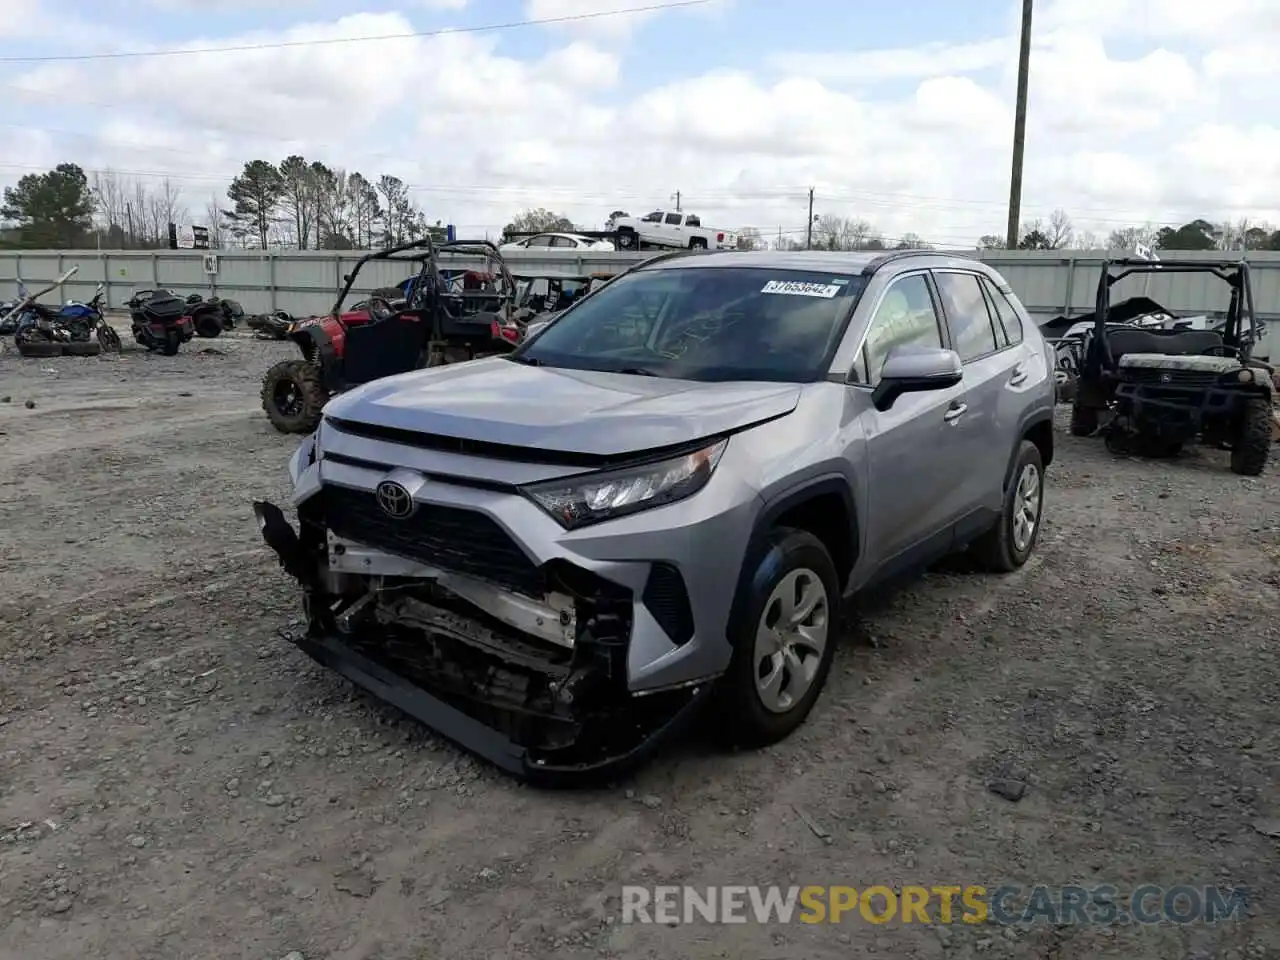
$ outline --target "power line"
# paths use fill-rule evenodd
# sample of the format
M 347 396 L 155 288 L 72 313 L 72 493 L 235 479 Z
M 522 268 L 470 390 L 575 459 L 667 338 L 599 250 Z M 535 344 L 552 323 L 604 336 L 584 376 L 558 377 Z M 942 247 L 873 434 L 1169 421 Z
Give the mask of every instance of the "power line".
M 532 26 L 551 25 L 592 20 L 641 13 L 692 7 L 708 3 L 712 0 L 676 0 L 668 3 L 658 3 L 620 10 L 612 10 L 465 27 L 458 27 L 351 38 L 331 38 L 197 48 L 178 48 L 104 53 L 70 54 L 18 57 L 0 57 L 0 63 L 37 63 L 110 60 L 142 58 L 172 57 L 257 51 L 278 49 L 431 38 L 451 34 L 470 34 L 502 31 Z

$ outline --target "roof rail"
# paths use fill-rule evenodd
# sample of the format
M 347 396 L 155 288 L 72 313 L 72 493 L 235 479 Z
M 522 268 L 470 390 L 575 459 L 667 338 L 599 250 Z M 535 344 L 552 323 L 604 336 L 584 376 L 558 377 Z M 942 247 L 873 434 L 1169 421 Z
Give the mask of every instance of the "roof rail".
M 909 257 L 924 256 L 932 256 L 952 258 L 961 258 L 963 254 L 952 252 L 923 249 L 904 249 L 888 251 L 879 256 L 874 258 L 860 271 L 863 276 L 870 276 L 882 267 L 892 262 Z

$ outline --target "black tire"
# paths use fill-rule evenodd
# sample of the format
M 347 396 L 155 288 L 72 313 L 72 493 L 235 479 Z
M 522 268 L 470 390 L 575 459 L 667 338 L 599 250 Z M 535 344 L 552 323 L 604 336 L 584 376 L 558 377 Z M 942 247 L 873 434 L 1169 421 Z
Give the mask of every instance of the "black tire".
M 221 317 L 213 309 L 197 313 L 193 318 L 193 323 L 196 335 L 203 338 L 216 338 L 223 332 L 224 326 Z
M 730 745 L 758 748 L 784 739 L 803 723 L 820 695 L 829 673 L 840 628 L 841 592 L 834 563 L 823 543 L 807 531 L 781 527 L 772 530 L 763 544 L 746 559 L 751 571 L 747 599 L 729 631 L 734 650 L 728 669 L 716 684 L 715 735 Z M 826 641 L 820 654 L 809 653 L 817 658 L 816 670 L 806 690 L 784 711 L 766 707 L 756 681 L 765 659 L 757 657 L 756 636 L 762 621 L 776 605 L 771 595 L 783 579 L 802 570 L 819 582 L 825 594 Z
M 1098 409 L 1082 405 L 1077 395 L 1073 400 L 1069 431 L 1073 436 L 1082 437 L 1092 436 L 1097 430 L 1099 421 Z
M 1034 443 L 1024 439 L 1020 445 L 1009 476 L 999 519 L 990 530 L 973 543 L 971 553 L 981 566 L 993 572 L 1008 573 L 1022 567 L 1034 551 L 1042 524 L 1044 485 L 1044 468 L 1040 452 Z M 1017 530 L 1019 514 L 1027 509 L 1024 484 L 1029 470 L 1033 470 L 1034 482 L 1036 486 L 1034 513 L 1029 536 L 1020 545 Z
M 303 360 L 286 360 L 272 366 L 264 376 L 261 391 L 262 407 L 271 423 L 279 432 L 289 434 L 309 434 L 317 428 L 321 419 L 321 412 L 329 397 L 319 368 L 313 363 Z
M 1257 476 L 1262 474 L 1269 458 L 1273 425 L 1273 408 L 1268 397 L 1253 397 L 1246 401 L 1238 434 L 1232 441 L 1230 468 L 1233 473 L 1244 476 Z
M 705 238 L 694 237 L 690 239 L 689 246 L 689 250 L 705 250 L 709 248 Z
M 100 355 L 102 351 L 101 344 L 96 341 L 74 341 L 64 344 L 64 354 L 68 356 L 87 357 L 95 357 Z
M 616 244 L 619 250 L 629 250 L 638 248 L 637 234 L 630 230 L 624 230 L 617 233 Z
M 15 341 L 19 353 L 22 357 L 31 358 L 49 358 L 62 356 L 64 351 L 64 344 L 60 342 L 41 339 L 34 340 L 24 339 Z
M 160 349 L 164 356 L 173 356 L 177 354 L 184 339 L 181 331 L 174 329 L 166 331 L 164 342 Z
M 104 322 L 98 326 L 96 334 L 99 345 L 100 344 L 103 351 L 119 353 L 122 352 L 122 341 L 117 331 L 109 325 Z

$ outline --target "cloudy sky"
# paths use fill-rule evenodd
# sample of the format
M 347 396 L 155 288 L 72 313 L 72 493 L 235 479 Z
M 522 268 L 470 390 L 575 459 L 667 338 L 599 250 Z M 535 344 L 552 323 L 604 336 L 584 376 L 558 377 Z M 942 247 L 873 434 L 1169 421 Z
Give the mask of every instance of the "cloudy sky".
M 0 156 L 0 183 L 65 161 L 173 180 L 193 212 L 201 211 L 247 160 L 300 154 L 371 176 L 389 172 L 407 181 L 430 218 L 458 224 L 462 233 L 495 232 L 525 205 L 546 206 L 596 229 L 613 208 L 641 212 L 667 205 L 678 189 L 685 209 L 726 227 L 757 226 L 767 235 L 804 229 L 808 187 L 816 188 L 816 212 L 865 219 L 890 238 L 912 231 L 936 243 L 970 245 L 981 234 L 1004 232 L 1020 9 L 1017 0 L 717 0 L 641 13 L 618 13 L 662 0 L 80 0 L 1 0 L 0 7 L 0 125 L 8 140 Z M 1273 0 L 1036 0 L 1024 205 L 1027 220 L 1064 207 L 1079 227 L 1101 234 L 1133 223 L 1179 223 L 1194 217 L 1280 221 L 1280 121 L 1274 91 L 1280 76 L 1280 4 Z M 210 47 L 241 49 L 149 57 L 53 58 Z

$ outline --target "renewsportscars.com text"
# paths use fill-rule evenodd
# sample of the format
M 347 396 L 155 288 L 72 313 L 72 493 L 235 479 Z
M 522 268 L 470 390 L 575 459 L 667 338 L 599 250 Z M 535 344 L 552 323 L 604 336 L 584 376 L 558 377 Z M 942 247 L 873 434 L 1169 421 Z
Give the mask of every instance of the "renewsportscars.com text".
M 1145 884 L 1123 894 L 1114 886 L 1043 885 L 1023 886 L 1006 884 L 992 889 L 982 885 L 903 886 L 899 889 L 879 885 L 857 888 L 850 886 L 624 886 L 621 895 L 622 922 L 670 925 L 697 923 L 832 924 L 855 919 L 871 923 L 978 924 L 989 922 L 1006 925 L 1042 922 L 1052 924 L 1211 923 L 1239 917 L 1250 899 L 1244 888 L 1221 889 L 1211 886 Z

